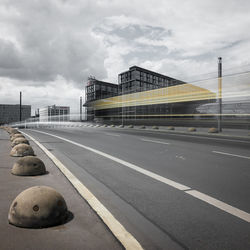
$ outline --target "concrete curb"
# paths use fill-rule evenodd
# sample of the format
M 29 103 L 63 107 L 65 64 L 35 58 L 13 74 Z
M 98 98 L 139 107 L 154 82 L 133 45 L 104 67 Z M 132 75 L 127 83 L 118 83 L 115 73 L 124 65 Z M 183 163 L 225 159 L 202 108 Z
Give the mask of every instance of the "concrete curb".
M 119 221 L 115 219 L 115 218 L 109 211 L 87 188 L 83 183 L 79 181 L 79 179 L 70 172 L 64 164 L 60 161 L 49 151 L 41 144 L 31 136 L 23 132 L 27 136 L 42 149 L 47 156 L 51 159 L 58 168 L 70 182 L 78 192 L 88 203 L 91 207 L 98 215 L 117 239 L 124 247 L 126 249 L 132 250 L 143 249 L 139 242 L 127 231 Z

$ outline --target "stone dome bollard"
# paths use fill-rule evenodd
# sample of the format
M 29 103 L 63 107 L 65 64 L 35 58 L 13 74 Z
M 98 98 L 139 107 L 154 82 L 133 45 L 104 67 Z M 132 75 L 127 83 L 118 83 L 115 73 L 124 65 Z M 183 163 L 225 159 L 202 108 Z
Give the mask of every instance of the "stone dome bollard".
M 12 148 L 10 155 L 14 157 L 21 157 L 30 155 L 32 156 L 34 155 L 34 151 L 33 151 L 32 147 L 26 144 L 20 144 L 16 145 L 16 146 Z
M 68 216 L 68 212 L 66 203 L 63 197 L 57 191 L 50 187 L 44 186 L 35 186 L 25 190 L 18 195 L 14 200 L 11 205 L 9 210 L 8 219 L 9 223 L 19 227 L 30 228 L 41 228 L 53 226 L 61 224 L 66 222 Z
M 218 133 L 218 132 L 217 128 L 209 128 L 208 133 Z
M 168 126 L 167 129 L 170 130 L 174 130 L 176 129 L 172 126 Z
M 19 133 L 12 135 L 10 138 L 11 141 L 13 141 L 17 138 L 25 138 L 23 134 Z
M 7 132 L 10 134 L 21 133 L 16 129 L 12 128 L 8 128 Z
M 195 132 L 196 130 L 197 129 L 193 127 L 189 127 L 191 128 L 188 128 L 188 132 Z
M 25 144 L 29 145 L 29 141 L 23 137 L 19 137 L 17 138 L 13 141 L 12 142 L 11 146 L 14 147 L 19 144 Z
M 42 175 L 46 173 L 46 169 L 44 163 L 38 158 L 34 156 L 27 156 L 20 158 L 13 166 L 11 172 L 13 175 L 24 176 L 31 176 Z

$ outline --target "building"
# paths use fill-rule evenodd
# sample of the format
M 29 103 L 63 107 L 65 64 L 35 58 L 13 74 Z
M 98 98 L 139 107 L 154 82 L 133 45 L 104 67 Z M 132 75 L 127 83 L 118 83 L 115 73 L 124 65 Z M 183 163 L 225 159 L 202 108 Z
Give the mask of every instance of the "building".
M 131 66 L 128 71 L 123 72 L 118 75 L 119 95 L 150 90 L 166 87 L 174 86 L 179 84 L 183 84 L 184 82 L 152 71 L 136 66 Z
M 0 104 L 0 124 L 8 124 L 14 122 L 19 122 L 20 120 L 20 105 L 18 104 L 10 105 L 12 104 Z M 21 112 L 21 119 L 24 120 L 25 120 L 31 117 L 31 105 L 22 105 Z
M 91 84 L 86 87 L 86 92 L 87 120 L 103 121 L 107 122 L 109 121 L 119 123 L 147 124 L 151 123 L 158 124 L 167 124 L 171 120 L 181 117 L 185 119 L 194 117 L 199 113 L 197 109 L 202 104 L 214 102 L 216 98 L 216 94 L 204 88 L 199 87 L 152 71 L 135 66 L 129 68 L 129 70 L 118 75 L 118 96 L 115 92 L 105 95 L 97 94 L 93 95 L 93 93 L 97 90 L 93 87 L 92 92 L 88 89 Z M 100 88 L 102 88 L 102 82 L 98 81 L 100 84 Z M 90 92 L 93 96 L 89 96 Z
M 111 97 L 119 95 L 118 94 L 118 85 L 112 83 L 100 81 L 96 79 L 93 77 L 89 77 L 88 80 L 87 85 L 85 89 L 85 98 L 86 102 L 84 106 L 87 106 L 89 102 L 90 103 L 94 101 L 102 99 Z M 88 106 L 87 111 L 87 120 L 93 120 L 95 116 L 94 111 L 95 110 L 90 107 L 92 106 Z
M 93 77 L 89 77 L 88 80 L 88 82 L 86 88 L 86 102 L 88 102 L 106 98 L 118 95 L 118 85 L 113 83 L 105 82 L 97 80 Z
M 70 119 L 70 107 L 66 106 L 59 106 L 53 105 L 51 106 L 47 106 L 39 110 L 39 121 L 42 122 L 49 122 L 54 121 L 58 122 L 69 121 Z

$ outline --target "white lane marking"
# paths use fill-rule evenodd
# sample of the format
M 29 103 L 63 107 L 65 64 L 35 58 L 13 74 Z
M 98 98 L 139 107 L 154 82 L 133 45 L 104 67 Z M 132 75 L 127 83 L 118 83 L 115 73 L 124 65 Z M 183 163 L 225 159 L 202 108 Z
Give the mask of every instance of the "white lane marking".
M 169 145 L 170 143 L 159 141 L 152 140 L 141 138 L 140 140 L 147 142 L 157 143 L 160 144 L 164 144 Z
M 120 135 L 118 134 L 107 133 L 103 133 L 110 136 L 115 136 L 120 137 Z
M 37 144 L 47 155 L 55 164 L 59 169 L 72 184 L 79 193 L 89 204 L 93 209 L 100 217 L 108 227 L 114 235 L 121 243 L 126 249 L 134 250 L 135 249 L 143 249 L 139 242 L 128 232 L 118 220 L 116 220 L 114 216 L 109 211 L 90 191 L 71 171 L 67 169 L 67 167 L 40 143 L 31 136 L 23 132 L 22 132 Z
M 211 151 L 214 153 L 225 155 L 236 157 L 247 159 L 250 159 L 250 157 L 240 155 L 227 153 L 225 152 L 215 151 Z
M 191 190 L 189 191 L 185 191 L 185 193 L 187 193 L 194 197 L 206 202 L 224 211 L 244 220 L 248 222 L 250 222 L 250 214 L 232 206 L 225 203 L 212 197 L 195 190 Z
M 190 188 L 186 186 L 166 178 L 152 172 L 144 169 L 126 161 L 122 160 L 118 158 L 103 152 L 76 142 L 69 140 L 65 138 L 48 133 L 40 131 L 35 130 L 31 130 L 40 133 L 49 135 L 68 142 L 75 145 L 83 148 L 93 152 L 107 158 L 125 166 L 132 169 L 136 171 L 152 178 L 161 182 L 169 185 L 175 188 L 181 190 L 185 190 Z
M 45 132 L 34 130 L 30 130 L 32 131 L 40 133 L 49 135 L 56 138 L 66 141 L 70 143 L 86 149 L 107 158 L 119 163 L 132 169 L 143 174 L 173 187 L 179 190 L 183 191 L 187 194 L 189 194 L 197 198 L 194 193 L 189 193 L 192 191 L 186 191 L 193 189 L 189 187 L 176 182 L 156 174 L 147 170 L 141 168 L 135 165 L 115 157 L 100 151 L 83 145 L 67 139 L 62 137 L 51 134 Z M 220 203 L 226 204 L 229 207 L 234 209 L 236 210 L 235 211 L 229 209 L 225 210 L 215 202 L 212 202 L 212 200 L 210 200 L 209 204 L 214 206 L 222 210 L 240 218 L 248 222 L 250 221 L 250 214 L 239 209 L 231 206 L 223 202 Z M 195 191 L 201 194 L 199 200 L 202 197 L 209 197 L 215 201 L 219 201 L 205 194 Z M 237 216 L 241 214 L 234 212 L 236 211 L 242 211 L 246 216 L 242 217 L 243 216 Z M 207 202 L 204 198 L 203 201 Z M 233 213 L 230 212 L 233 211 Z
M 173 132 L 169 131 L 165 130 L 167 131 L 160 130 L 162 131 L 143 130 L 148 133 L 150 133 L 154 132 L 154 134 L 156 134 L 163 135 L 161 134 L 167 135 L 182 136 L 184 137 L 199 138 L 211 140 L 217 140 L 224 141 L 237 142 L 250 144 L 250 142 L 249 141 L 245 141 L 229 139 L 223 138 L 223 136 L 226 137 L 228 137 L 228 135 L 218 135 L 222 137 L 222 138 L 213 137 L 211 138 L 208 137 L 209 135 L 206 137 L 206 136 L 202 134 L 198 136 L 194 135 L 189 135 L 179 134 L 178 131 Z M 141 129 L 137 129 L 135 130 L 140 130 L 141 132 Z M 215 134 L 214 136 L 216 136 Z M 166 132 L 168 133 L 165 133 Z

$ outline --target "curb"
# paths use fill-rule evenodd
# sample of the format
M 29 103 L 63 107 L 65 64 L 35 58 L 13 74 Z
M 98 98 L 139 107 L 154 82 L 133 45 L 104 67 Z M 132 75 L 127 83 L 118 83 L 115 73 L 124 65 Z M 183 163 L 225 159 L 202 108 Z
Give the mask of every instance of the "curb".
M 78 192 L 87 202 L 90 206 L 98 215 L 101 219 L 106 225 L 112 233 L 123 246 L 126 249 L 132 250 L 143 249 L 139 242 L 127 231 L 119 221 L 115 219 L 115 218 L 109 211 L 88 189 L 77 177 L 68 170 L 66 166 L 41 144 L 31 136 L 23 132 L 21 132 L 30 138 L 35 143 L 36 143 L 53 162 L 69 181 Z

